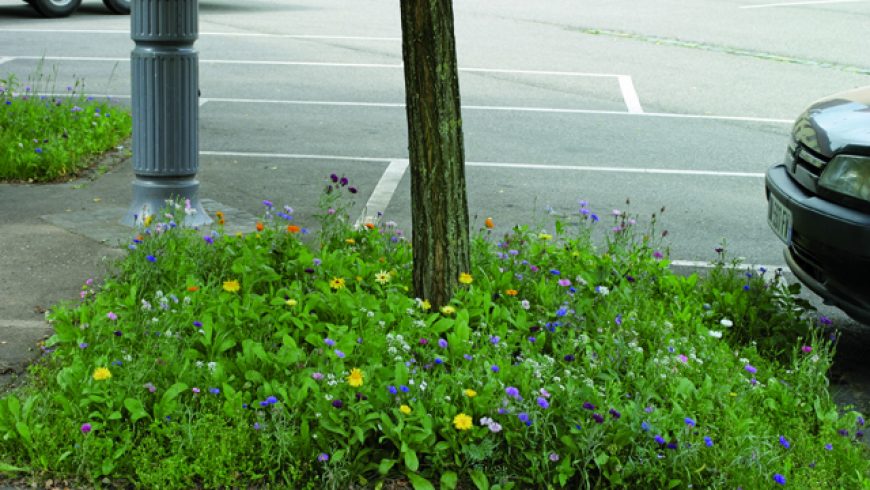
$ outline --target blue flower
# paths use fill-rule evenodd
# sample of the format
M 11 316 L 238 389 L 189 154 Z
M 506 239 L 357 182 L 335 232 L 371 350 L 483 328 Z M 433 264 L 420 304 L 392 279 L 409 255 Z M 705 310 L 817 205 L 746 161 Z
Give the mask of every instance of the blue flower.
M 789 449 L 790 447 L 790 443 L 784 436 L 780 436 L 779 438 L 779 442 L 784 448 Z
M 331 347 L 335 345 L 335 341 L 329 338 L 325 338 L 324 341 L 324 342 L 327 346 Z
M 710 447 L 711 447 L 714 445 L 713 440 L 708 436 L 703 437 L 705 446 Z
M 267 396 L 266 402 L 271 405 L 272 404 L 274 404 L 278 402 L 277 398 L 274 396 L 269 396 L 268 398 Z
M 505 388 L 505 393 L 509 396 L 516 399 L 521 399 L 518 388 L 511 386 L 509 386 Z
M 692 419 L 688 417 L 687 416 L 684 420 L 687 426 L 694 427 L 696 426 L 696 422 Z
M 337 357 L 339 358 L 343 358 L 345 357 L 345 353 L 344 353 L 340 350 L 336 349 L 334 352 Z
M 435 362 L 436 365 L 439 365 L 443 363 L 443 360 L 439 358 L 435 358 L 434 362 Z
M 824 448 L 829 451 L 833 450 L 833 448 L 832 444 L 828 443 L 830 444 L 825 444 Z
M 212 394 L 216 395 L 220 393 L 220 389 L 218 388 L 210 388 L 209 391 Z
M 532 336 L 531 336 L 527 338 L 530 343 L 535 343 L 536 341 L 536 337 Z
M 622 322 L 622 316 L 623 315 L 619 314 L 615 317 L 615 320 L 614 320 L 617 326 L 621 326 Z
M 786 483 L 786 479 L 784 475 L 778 473 L 773 475 L 773 479 L 777 484 L 782 485 L 784 486 Z
M 654 438 L 655 442 L 659 444 L 660 445 L 665 445 L 666 443 L 665 439 L 660 435 L 655 435 Z
M 548 409 L 550 405 L 546 398 L 542 397 L 538 397 L 536 401 L 539 406 L 544 409 Z
M 500 370 L 499 366 L 495 365 L 492 365 L 490 369 L 494 372 L 496 373 L 500 371 Z
M 146 258 L 149 262 L 155 263 L 157 260 L 155 256 L 151 255 L 147 255 Z
M 401 385 L 400 388 L 401 391 L 405 393 L 407 393 L 411 390 L 410 389 L 409 387 L 405 385 Z
M 398 391 L 396 387 L 394 385 L 390 385 L 388 388 L 388 390 L 391 394 L 396 395 Z
M 647 432 L 651 429 L 650 428 L 649 424 L 645 421 L 644 420 L 641 424 L 641 429 L 646 432 Z
M 519 420 L 528 426 L 530 426 L 532 423 L 530 419 L 528 414 L 524 412 L 520 412 L 517 416 Z
M 553 275 L 560 275 L 560 271 L 557 269 L 551 269 L 550 272 Z
M 567 313 L 567 307 L 563 307 L 565 306 L 561 307 L 556 311 L 556 316 L 559 317 L 564 317 Z

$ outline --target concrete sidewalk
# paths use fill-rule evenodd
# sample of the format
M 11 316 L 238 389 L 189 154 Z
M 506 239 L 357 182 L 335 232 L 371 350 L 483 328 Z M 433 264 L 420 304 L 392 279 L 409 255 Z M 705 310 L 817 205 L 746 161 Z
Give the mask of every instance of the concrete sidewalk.
M 119 224 L 131 200 L 131 182 L 134 178 L 129 158 L 116 156 L 108 156 L 110 170 L 64 183 L 52 184 L 0 184 L 0 390 L 18 381 L 26 365 L 40 355 L 39 342 L 51 335 L 51 329 L 45 320 L 45 310 L 62 301 L 78 301 L 82 286 L 88 278 L 100 279 L 110 270 L 112 262 L 123 257 L 134 230 Z M 228 216 L 226 231 L 230 233 L 252 229 L 256 220 L 254 216 L 208 199 L 202 199 L 206 210 L 212 214 L 219 209 Z

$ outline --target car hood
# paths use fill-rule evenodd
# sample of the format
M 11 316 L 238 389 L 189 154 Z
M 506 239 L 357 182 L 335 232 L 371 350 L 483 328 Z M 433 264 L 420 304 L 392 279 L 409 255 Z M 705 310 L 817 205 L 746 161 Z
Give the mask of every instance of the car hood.
M 870 87 L 864 87 L 821 99 L 810 106 L 797 120 L 793 129 L 794 139 L 821 156 L 828 158 L 841 154 L 863 155 L 870 156 Z

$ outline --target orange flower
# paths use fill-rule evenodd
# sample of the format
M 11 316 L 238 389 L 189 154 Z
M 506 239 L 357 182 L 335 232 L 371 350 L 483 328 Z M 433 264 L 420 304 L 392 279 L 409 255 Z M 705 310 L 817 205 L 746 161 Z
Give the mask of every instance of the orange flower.
M 297 233 L 301 230 L 299 226 L 295 225 L 288 225 L 287 227 L 287 231 L 290 233 Z
M 509 296 L 516 296 L 518 293 L 518 291 L 514 289 L 509 289 L 504 292 Z
M 218 219 L 218 224 L 220 225 L 224 225 L 225 223 L 225 216 L 223 212 L 219 211 L 218 210 L 215 214 Z
M 200 289 L 199 287 L 194 285 L 195 286 L 189 286 L 187 287 L 187 291 L 191 292 L 195 292 L 199 290 Z
M 373 223 L 367 222 L 369 223 L 365 223 L 365 227 L 370 230 L 371 230 L 375 229 L 375 225 Z
M 493 229 L 494 227 L 494 222 L 492 218 L 491 217 L 487 217 L 485 221 L 485 227 L 488 229 Z
M 136 236 L 136 240 L 140 241 L 140 242 L 144 240 L 144 238 L 141 234 Z
M 264 226 L 262 222 L 257 222 L 256 224 L 256 228 L 258 232 L 262 232 L 264 230 Z

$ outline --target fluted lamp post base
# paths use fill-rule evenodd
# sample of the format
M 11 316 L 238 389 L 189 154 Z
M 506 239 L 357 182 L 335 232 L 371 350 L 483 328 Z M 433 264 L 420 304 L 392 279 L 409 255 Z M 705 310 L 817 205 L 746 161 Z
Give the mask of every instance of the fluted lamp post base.
M 199 181 L 191 178 L 182 178 L 174 179 L 162 178 L 154 180 L 147 180 L 140 177 L 132 183 L 133 191 L 133 200 L 128 212 L 122 220 L 122 224 L 133 227 L 144 225 L 148 216 L 161 217 L 164 211 L 172 214 L 177 223 L 186 227 L 196 227 L 203 226 L 213 223 L 204 209 L 198 197 Z

